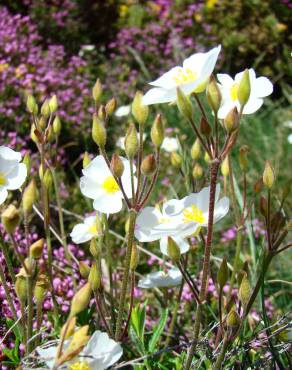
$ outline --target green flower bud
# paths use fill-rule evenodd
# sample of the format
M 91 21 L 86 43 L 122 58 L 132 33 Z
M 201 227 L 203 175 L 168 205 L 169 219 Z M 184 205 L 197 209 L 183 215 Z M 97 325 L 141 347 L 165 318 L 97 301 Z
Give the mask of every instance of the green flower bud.
M 93 118 L 92 133 L 92 137 L 95 143 L 102 149 L 104 148 L 106 144 L 107 136 L 106 130 L 102 121 L 94 114 Z
M 91 160 L 87 151 L 86 151 L 83 156 L 83 169 L 85 168 L 90 164 Z
M 49 107 L 51 115 L 52 114 L 56 112 L 58 108 L 58 102 L 57 97 L 58 96 L 54 95 L 50 98 L 49 103 Z
M 239 158 L 239 162 L 241 170 L 245 173 L 247 172 L 248 168 L 248 161 L 247 156 L 249 152 L 249 149 L 247 145 L 243 145 L 240 149 Z
M 125 139 L 125 151 L 129 159 L 133 159 L 136 154 L 138 150 L 139 145 L 138 140 L 137 132 L 134 124 L 131 124 L 127 132 Z
M 106 110 L 104 105 L 101 105 L 98 110 L 97 118 L 98 117 L 103 123 L 106 119 Z
M 220 267 L 217 274 L 217 281 L 221 289 L 224 287 L 228 279 L 228 267 L 227 262 L 225 256 L 222 260 Z
M 249 99 L 251 90 L 250 81 L 249 71 L 247 68 L 244 72 L 242 77 L 239 83 L 238 88 L 237 94 L 239 103 L 242 107 L 245 106 Z
M 91 267 L 90 272 L 88 277 L 88 281 L 90 284 L 92 290 L 95 291 L 99 289 L 101 285 L 101 273 L 97 263 L 93 263 Z
M 124 170 L 124 166 L 123 162 L 120 157 L 116 154 L 114 153 L 111 160 L 111 170 L 115 177 L 116 176 L 117 178 L 121 178 L 123 174 Z
M 36 102 L 34 97 L 33 96 L 29 94 L 27 97 L 27 104 L 26 102 L 28 112 L 32 114 L 37 115 L 38 111 L 38 106 Z
M 263 196 L 261 196 L 260 201 L 260 208 L 259 206 L 261 214 L 265 217 L 267 216 L 267 210 L 268 206 L 267 205 L 267 201 L 265 197 Z
M 29 251 L 31 257 L 35 259 L 38 259 L 42 257 L 43 249 L 45 241 L 42 237 L 41 239 L 38 240 L 31 245 Z
M 136 243 L 137 242 L 133 242 L 132 249 L 130 264 L 130 269 L 133 271 L 135 271 L 138 265 L 139 261 L 139 255 Z
M 200 164 L 196 163 L 193 169 L 192 174 L 194 178 L 194 179 L 198 180 L 198 179 L 202 178 L 204 172 L 203 171 L 202 165 L 201 167 Z
M 29 152 L 26 152 L 25 156 L 24 157 L 22 162 L 25 164 L 27 171 L 27 175 L 31 174 L 30 173 L 31 167 L 31 160 Z
M 94 258 L 98 260 L 100 256 L 101 252 L 99 247 L 97 243 L 95 238 L 93 238 L 92 240 L 91 238 L 90 245 L 89 249 L 91 254 Z
M 47 190 L 50 191 L 51 188 L 53 183 L 53 180 L 51 172 L 49 168 L 47 168 L 44 175 L 43 180 L 43 182 Z
M 70 317 L 75 316 L 79 313 L 86 309 L 88 306 L 90 301 L 92 289 L 90 283 L 88 282 L 81 288 L 76 292 L 71 302 L 71 304 Z
M 98 103 L 99 100 L 102 94 L 102 87 L 99 79 L 98 78 L 92 90 L 92 94 L 93 100 L 96 102 L 94 103 Z
M 168 256 L 175 262 L 179 262 L 181 254 L 180 249 L 176 242 L 175 242 L 173 238 L 169 237 L 168 236 L 167 250 Z
M 43 131 L 46 127 L 47 123 L 47 119 L 43 116 L 41 116 L 38 121 L 38 125 Z
M 172 166 L 176 168 L 180 168 L 182 164 L 182 157 L 176 152 L 172 152 L 171 155 L 170 159 L 171 161 Z
M 275 181 L 275 177 L 274 170 L 270 162 L 268 161 L 266 161 L 265 167 L 263 175 L 263 184 L 269 189 L 271 189 Z
M 263 188 L 263 181 L 261 177 L 260 179 L 258 179 L 254 185 L 253 189 L 256 194 L 261 192 Z
M 191 151 L 191 158 L 194 160 L 196 160 L 200 158 L 201 154 L 201 145 L 199 139 L 196 139 L 196 140 L 192 146 Z
M 41 113 L 43 117 L 47 118 L 49 117 L 51 112 L 50 111 L 49 101 L 47 98 L 42 105 L 41 109 Z
M 221 172 L 224 177 L 227 177 L 229 174 L 229 169 L 228 156 L 226 156 L 221 165 Z
M 90 267 L 83 261 L 80 261 L 79 264 L 79 271 L 82 278 L 87 279 L 89 275 L 90 271 Z
M 53 130 L 54 134 L 58 136 L 60 134 L 61 130 L 61 121 L 58 115 L 56 115 L 53 122 Z
M 10 234 L 11 234 L 14 232 L 20 221 L 20 214 L 18 209 L 12 204 L 10 204 L 4 211 L 1 216 L 1 221 L 3 225 L 6 232 Z
M 38 276 L 34 290 L 34 296 L 37 303 L 37 304 L 41 304 L 44 300 L 46 297 L 49 287 L 49 282 L 46 276 L 42 274 L 39 276 Z
M 161 117 L 161 114 L 157 114 L 157 115 L 151 129 L 151 139 L 153 143 L 156 148 L 160 148 L 163 142 L 164 138 L 164 129 Z
M 204 160 L 207 164 L 211 164 L 210 163 L 211 160 L 209 155 L 208 152 L 205 152 L 204 155 Z
M 114 112 L 116 109 L 117 104 L 115 98 L 111 98 L 113 99 L 110 99 L 107 103 L 105 107 L 106 114 L 109 116 L 111 116 Z
M 245 307 L 248 302 L 250 297 L 251 291 L 250 285 L 247 276 L 247 274 L 245 274 L 242 279 L 238 294 L 240 300 Z
M 227 133 L 231 134 L 233 132 L 238 129 L 239 125 L 239 115 L 236 107 L 234 107 L 226 116 L 223 122 L 223 124 L 227 132 Z
M 143 95 L 140 91 L 137 91 L 134 98 L 132 105 L 132 113 L 134 117 L 139 124 L 139 125 L 143 126 L 147 120 L 149 112 L 149 108 L 148 106 L 143 104 L 143 99 L 142 101 Z
M 152 153 L 144 158 L 141 165 L 141 169 L 142 173 L 146 176 L 151 176 L 155 173 L 157 166 L 155 157 Z
M 193 116 L 193 107 L 191 102 L 189 98 L 186 96 L 185 95 L 180 88 L 177 88 L 177 105 L 180 112 L 186 119 L 191 120 L 192 120 Z
M 216 81 L 214 77 L 212 75 L 209 80 L 209 82 L 207 86 L 206 93 L 207 99 L 210 106 L 216 115 L 220 107 L 222 98 L 220 90 Z
M 34 124 L 31 125 L 31 130 L 30 135 L 33 142 L 37 144 L 38 142 L 39 144 L 39 139 L 37 134 L 36 136 L 36 132 L 38 131 Z
M 234 310 L 236 309 L 231 309 L 227 316 L 227 327 L 232 328 L 230 329 L 238 328 L 241 322 L 241 320 L 239 314 Z
M 27 281 L 26 277 L 22 276 L 18 276 L 16 277 L 15 286 L 15 291 L 17 296 L 19 300 L 23 306 L 26 304 L 27 296 Z
M 212 129 L 210 125 L 207 120 L 203 117 L 202 116 L 200 123 L 200 131 L 203 136 L 208 137 L 211 135 L 212 131 Z

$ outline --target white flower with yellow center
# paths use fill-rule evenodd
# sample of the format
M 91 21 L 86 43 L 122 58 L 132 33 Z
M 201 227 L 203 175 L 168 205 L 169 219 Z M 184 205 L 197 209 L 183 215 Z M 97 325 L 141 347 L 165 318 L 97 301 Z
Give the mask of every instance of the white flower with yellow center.
M 180 200 L 173 200 L 172 203 L 172 210 L 171 210 L 173 217 L 177 217 L 179 219 L 179 223 L 184 225 L 180 227 L 180 231 L 179 235 L 184 238 L 192 235 L 198 232 L 199 228 L 208 226 L 209 206 L 210 191 L 210 187 L 204 187 L 201 191 L 197 193 L 193 193 L 184 198 Z M 220 191 L 220 186 L 219 183 L 216 187 L 215 201 L 214 212 L 214 224 L 220 220 L 228 213 L 229 209 L 229 198 L 225 197 L 219 199 Z
M 162 144 L 161 148 L 168 152 L 174 152 L 178 150 L 179 148 L 179 144 L 177 139 L 175 138 L 165 137 Z
M 180 236 L 180 226 L 185 226 L 179 223 L 181 223 L 178 217 L 172 217 L 171 213 L 167 211 L 172 203 L 172 201 L 169 201 L 163 204 L 162 211 L 157 207 L 147 207 L 142 210 L 139 214 L 136 221 L 135 233 L 135 237 L 141 242 L 150 242 L 160 240 L 160 249 L 163 254 L 168 255 L 167 250 L 167 243 L 168 245 L 167 237 L 171 236 L 179 247 L 182 254 L 187 252 L 189 249 L 189 243 Z
M 119 212 L 122 208 L 122 203 L 123 195 L 117 183 L 111 173 L 103 157 L 99 155 L 91 161 L 89 165 L 82 170 L 83 175 L 80 180 L 80 187 L 82 194 L 94 200 L 93 203 L 93 208 L 102 213 L 111 214 Z M 128 160 L 122 157 L 120 157 L 124 165 L 124 171 L 121 180 L 126 194 L 128 198 L 132 197 L 130 169 L 130 165 Z M 135 177 L 134 179 L 135 187 L 137 181 Z
M 74 243 L 77 244 L 83 243 L 89 241 L 93 238 L 94 238 L 98 237 L 101 233 L 100 226 L 98 222 L 97 221 L 97 216 L 90 216 L 85 218 L 83 223 L 80 223 L 74 226 L 72 231 L 70 235 Z
M 139 280 L 138 285 L 139 288 L 143 288 L 145 289 L 152 288 L 173 287 L 181 284 L 182 280 L 182 275 L 178 268 L 172 268 L 166 272 L 164 271 L 159 271 L 150 273 L 143 278 Z
M 149 90 L 143 97 L 143 102 L 145 105 L 174 102 L 177 98 L 177 88 L 179 87 L 185 95 L 189 95 L 194 92 L 197 93 L 201 92 L 206 88 L 209 78 L 213 71 L 219 54 L 221 49 L 220 45 L 205 53 L 197 53 L 184 60 L 183 66 L 177 66 L 173 68 L 154 81 L 149 83 L 155 87 Z
M 58 367 L 58 370 L 68 369 L 69 370 L 103 370 L 108 368 L 118 361 L 122 355 L 123 351 L 120 344 L 109 338 L 108 334 L 100 331 L 95 331 L 81 352 L 73 359 Z M 59 340 L 56 344 L 46 348 L 38 347 L 36 350 L 42 361 L 45 362 L 49 369 L 54 369 L 54 367 L 58 350 Z M 63 350 L 66 350 L 70 342 L 69 340 L 64 342 Z
M 19 163 L 21 160 L 21 154 L 9 148 L 4 146 L 0 146 L 0 204 L 4 203 L 8 195 L 8 190 L 15 190 L 20 188 L 24 182 L 26 178 L 27 174 L 27 169 L 24 163 Z
M 228 74 L 217 74 L 218 81 L 222 96 L 222 103 L 220 108 L 218 112 L 218 118 L 224 119 L 229 112 L 235 107 L 240 111 L 240 104 L 238 100 L 238 87 L 244 72 L 241 72 L 235 75 L 234 81 Z M 253 69 L 249 69 L 250 87 L 250 95 L 249 99 L 243 109 L 243 114 L 251 114 L 255 112 L 262 106 L 263 102 L 263 98 L 268 96 L 272 94 L 273 90 L 273 85 L 269 79 L 265 77 L 256 77 L 255 71 Z

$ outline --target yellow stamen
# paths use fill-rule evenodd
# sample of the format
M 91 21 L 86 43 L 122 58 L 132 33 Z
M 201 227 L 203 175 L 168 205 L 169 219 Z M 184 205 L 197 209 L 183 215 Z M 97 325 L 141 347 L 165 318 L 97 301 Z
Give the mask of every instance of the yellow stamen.
M 6 184 L 6 179 L 3 173 L 1 171 L 0 174 L 0 186 L 2 186 Z
M 189 68 L 183 68 L 185 69 L 180 69 L 174 77 L 173 75 L 173 79 L 178 86 L 186 83 L 195 81 L 198 77 L 196 73 Z
M 106 178 L 102 185 L 102 188 L 108 193 L 114 193 L 118 191 L 119 191 L 119 187 L 113 176 L 110 176 Z
M 230 91 L 230 95 L 232 100 L 235 101 L 238 99 L 238 84 L 234 83 L 231 88 Z
M 75 364 L 70 365 L 69 369 L 72 370 L 91 370 L 90 366 L 89 366 L 87 361 L 78 361 L 74 363 Z
M 184 217 L 183 221 L 186 222 L 195 222 L 200 224 L 204 223 L 205 219 L 205 218 L 201 209 L 194 205 L 191 206 L 191 207 L 184 210 L 183 213 Z
M 94 224 L 92 225 L 90 225 L 88 230 L 89 232 L 89 233 L 93 234 L 97 234 L 98 232 L 97 226 Z

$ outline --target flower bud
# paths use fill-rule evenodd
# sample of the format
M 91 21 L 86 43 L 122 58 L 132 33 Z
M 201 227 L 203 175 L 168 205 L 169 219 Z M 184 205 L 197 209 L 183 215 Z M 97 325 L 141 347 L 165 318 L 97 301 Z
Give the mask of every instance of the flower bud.
M 52 142 L 54 139 L 53 131 L 53 127 L 51 126 L 49 126 L 46 131 L 46 133 L 45 137 L 48 142 Z
M 112 173 L 118 178 L 121 178 L 123 174 L 124 170 L 124 166 L 123 162 L 120 157 L 116 154 L 114 153 L 112 157 L 110 166 L 111 168 Z
M 90 245 L 89 249 L 91 254 L 94 258 L 98 260 L 100 256 L 101 252 L 99 247 L 97 243 L 95 238 L 93 238 L 92 240 L 91 238 Z
M 177 88 L 177 105 L 180 112 L 186 119 L 191 120 L 192 120 L 193 116 L 193 107 L 191 102 L 189 98 L 185 96 L 185 95 L 180 88 Z
M 161 144 L 162 145 L 164 138 L 164 129 L 161 117 L 161 114 L 157 114 L 157 115 L 151 129 L 151 138 L 153 143 L 156 148 L 160 148 Z
M 139 145 L 138 140 L 137 132 L 134 124 L 131 124 L 128 129 L 125 139 L 125 151 L 129 159 L 133 159 L 136 154 L 138 150 Z
M 38 240 L 31 245 L 29 251 L 31 257 L 35 259 L 38 259 L 42 257 L 42 254 L 45 241 L 42 237 L 41 239 Z
M 245 173 L 247 172 L 248 168 L 248 161 L 247 156 L 249 152 L 249 149 L 247 145 L 242 145 L 239 152 L 239 163 L 241 170 Z
M 96 102 L 94 103 L 98 103 L 99 100 L 101 96 L 102 92 L 102 87 L 99 79 L 98 78 L 92 90 L 92 94 L 93 100 Z
M 29 175 L 31 170 L 31 160 L 29 152 L 26 152 L 25 156 L 24 157 L 22 162 L 25 164 L 27 171 L 27 175 Z
M 224 177 L 227 177 L 229 174 L 229 167 L 228 156 L 226 156 L 221 165 L 221 172 Z
M 26 277 L 21 276 L 17 276 L 16 278 L 15 285 L 15 291 L 18 298 L 22 305 L 24 306 L 26 302 L 27 298 L 27 282 Z
M 48 104 L 49 104 L 50 113 L 52 114 L 56 112 L 58 108 L 58 103 L 57 96 L 54 94 L 50 99 Z
M 90 300 L 91 296 L 91 292 L 92 292 L 90 283 L 88 282 L 76 292 L 71 302 L 71 306 L 70 315 L 71 317 L 76 315 L 84 310 L 88 307 Z
M 247 276 L 247 274 L 245 274 L 242 279 L 238 294 L 240 300 L 245 307 L 248 302 L 250 297 L 251 291 L 250 285 Z
M 36 102 L 34 97 L 33 96 L 29 94 L 27 97 L 27 104 L 26 102 L 28 112 L 32 114 L 37 115 L 38 111 L 38 106 Z
M 242 77 L 239 83 L 238 88 L 237 94 L 238 100 L 241 106 L 243 107 L 248 102 L 250 95 L 251 89 L 250 82 L 250 78 L 249 71 L 247 68 L 243 73 Z
M 107 103 L 105 107 L 105 110 L 107 115 L 110 116 L 113 114 L 116 109 L 117 104 L 115 98 L 111 98 Z
M 37 304 L 41 304 L 44 300 L 48 291 L 49 287 L 49 282 L 46 276 L 42 274 L 39 276 L 38 276 L 34 290 L 34 296 L 36 300 Z
M 193 169 L 192 174 L 194 178 L 194 179 L 198 180 L 199 179 L 203 176 L 203 170 L 202 166 L 199 165 L 201 164 L 196 163 Z
M 204 155 L 204 161 L 208 164 L 210 164 L 211 160 L 209 155 L 208 152 L 205 152 Z
M 43 177 L 43 181 L 44 185 L 49 192 L 51 188 L 53 183 L 53 180 L 51 172 L 49 168 L 47 168 Z
M 130 269 L 133 271 L 135 271 L 138 265 L 139 261 L 139 255 L 137 247 L 135 240 L 132 245 L 132 250 L 130 264 Z
M 97 116 L 99 119 L 100 120 L 103 122 L 106 120 L 106 112 L 105 107 L 104 105 L 100 105 L 100 107 L 99 107 Z
M 155 157 L 152 153 L 144 158 L 141 164 L 141 170 L 144 176 L 151 176 L 155 173 L 157 166 Z
M 222 98 L 220 90 L 214 76 L 211 76 L 209 80 L 209 82 L 207 86 L 206 93 L 207 99 L 210 106 L 216 115 L 220 107 Z
M 167 239 L 167 253 L 170 258 L 175 262 L 179 262 L 181 254 L 180 249 L 176 242 L 175 242 L 173 238 L 169 237 Z
M 93 263 L 91 267 L 90 272 L 88 277 L 88 281 L 90 284 L 92 290 L 95 291 L 99 289 L 101 285 L 101 273 L 97 263 Z
M 171 155 L 170 159 L 171 161 L 172 166 L 174 166 L 176 168 L 180 168 L 182 164 L 182 157 L 176 152 L 172 152 Z
M 36 268 L 36 261 L 32 258 L 28 258 L 27 256 L 24 261 L 24 265 L 26 268 L 25 272 L 23 273 L 27 276 L 33 276 L 35 272 Z
M 43 116 L 41 116 L 38 121 L 38 125 L 43 131 L 46 127 L 47 123 L 47 119 Z
M 10 204 L 4 211 L 1 216 L 1 221 L 4 227 L 4 228 L 7 233 L 12 234 L 15 230 L 15 229 L 18 225 L 20 221 L 20 214 L 18 209 L 12 204 Z
M 191 158 L 194 160 L 196 160 L 200 158 L 201 154 L 201 145 L 199 139 L 196 139 L 193 145 L 192 144 L 191 153 Z
M 262 191 L 263 185 L 263 181 L 261 177 L 254 185 L 253 189 L 255 193 L 260 193 Z
M 217 274 L 217 281 L 221 289 L 224 287 L 228 279 L 228 268 L 226 259 L 225 256 L 222 260 L 220 267 Z
M 76 316 L 74 316 L 68 319 L 68 320 L 63 326 L 60 333 L 60 339 L 64 340 L 67 339 L 73 335 L 75 330 L 76 324 Z
M 48 118 L 50 115 L 50 108 L 48 99 L 45 99 L 45 100 L 41 107 L 41 113 L 43 117 Z
M 61 131 L 61 121 L 58 115 L 56 115 L 53 122 L 53 131 L 56 136 L 60 136 L 59 135 Z
M 90 266 L 89 268 L 88 264 L 83 261 L 80 261 L 79 264 L 79 270 L 80 274 L 83 279 L 87 279 L 89 275 L 90 271 Z
M 226 324 L 227 322 L 227 327 L 233 329 L 239 327 L 241 320 L 239 314 L 232 308 L 228 314 L 227 317 Z
M 202 116 L 200 123 L 200 131 L 203 136 L 208 137 L 211 135 L 212 131 L 212 129 L 210 125 L 207 120 L 203 117 Z
M 36 181 L 32 180 L 31 181 L 25 189 L 23 193 L 22 200 L 22 206 L 24 213 L 29 214 L 32 210 L 33 205 L 36 200 L 37 193 L 36 188 L 35 182 Z
M 36 134 L 37 130 L 34 124 L 31 125 L 31 130 L 30 135 L 33 142 L 37 144 L 38 142 L 39 144 L 39 139 L 37 135 Z
M 271 189 L 274 183 L 275 179 L 274 169 L 269 161 L 266 161 L 265 167 L 263 175 L 263 184 L 269 189 Z
M 95 143 L 102 149 L 105 147 L 107 136 L 106 130 L 102 121 L 98 118 L 96 114 L 94 114 L 93 117 L 92 133 L 92 137 Z
M 267 216 L 267 210 L 268 206 L 267 205 L 267 201 L 265 197 L 263 196 L 261 196 L 260 201 L 260 208 L 259 206 L 261 214 L 265 217 Z
M 143 94 L 139 91 L 137 91 L 134 98 L 132 105 L 132 113 L 137 122 L 142 126 L 144 125 L 148 117 L 149 112 L 149 108 L 148 106 L 143 104 L 142 97 L 143 99 Z
M 87 151 L 86 151 L 83 156 L 83 169 L 85 168 L 90 164 L 91 160 Z
M 239 117 L 238 112 L 236 107 L 234 107 L 226 116 L 224 119 L 223 124 L 227 132 L 227 133 L 231 134 L 233 132 L 238 129 L 239 125 Z

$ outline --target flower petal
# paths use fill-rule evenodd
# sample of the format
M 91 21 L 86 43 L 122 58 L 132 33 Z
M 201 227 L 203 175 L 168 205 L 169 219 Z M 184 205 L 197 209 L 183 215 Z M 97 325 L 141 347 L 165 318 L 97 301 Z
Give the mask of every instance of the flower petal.
M 70 237 L 71 237 L 73 242 L 77 244 L 83 243 L 88 241 L 92 239 L 93 235 L 88 232 L 88 225 L 83 224 L 85 223 L 81 223 L 74 226 L 72 232 L 70 233 Z
M 151 85 L 165 89 L 169 89 L 175 87 L 176 85 L 176 83 L 174 77 L 183 70 L 183 68 L 179 66 L 175 66 L 177 67 L 174 67 L 157 79 L 152 82 L 148 83 Z
M 27 168 L 25 164 L 21 163 L 17 163 L 17 166 L 8 174 L 6 178 L 6 182 L 7 182 L 5 186 L 8 190 L 15 190 L 20 188 L 23 184 L 26 178 L 27 174 Z
M 223 197 L 217 202 L 215 206 L 214 217 L 214 223 L 218 222 L 220 220 L 228 213 L 229 209 L 229 198 L 227 197 Z
M 244 107 L 243 112 L 243 114 L 251 114 L 257 111 L 263 104 L 263 99 L 259 98 L 253 98 L 251 96 L 247 103 Z
M 102 213 L 111 214 L 118 213 L 122 208 L 122 198 L 121 198 L 119 193 L 110 194 L 106 193 L 103 193 L 98 197 L 94 199 L 93 206 L 94 209 Z
M 8 193 L 5 187 L 1 186 L 0 189 L 0 205 L 4 203 L 8 195 Z
M 268 78 L 264 77 L 258 77 L 254 82 L 252 88 L 252 92 L 253 96 L 255 96 L 259 98 L 268 96 L 272 94 L 273 90 L 273 85 L 271 81 Z

